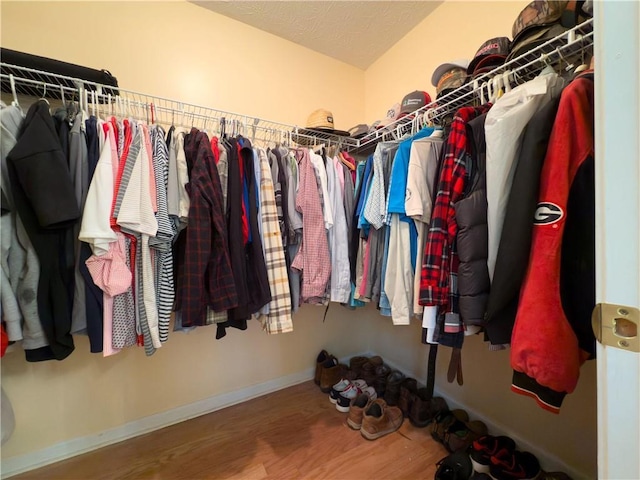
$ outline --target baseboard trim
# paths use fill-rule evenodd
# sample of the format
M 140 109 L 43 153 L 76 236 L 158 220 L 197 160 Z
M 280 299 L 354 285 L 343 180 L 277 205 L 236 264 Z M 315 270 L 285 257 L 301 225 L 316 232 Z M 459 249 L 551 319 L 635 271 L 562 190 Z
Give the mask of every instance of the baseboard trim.
M 575 480 L 588 479 L 588 476 L 572 467 L 553 454 L 541 449 L 518 435 L 511 429 L 501 423 L 486 417 L 469 405 L 452 398 L 445 394 L 436 387 L 433 395 L 445 398 L 450 408 L 455 409 L 464 409 L 469 415 L 471 419 L 480 419 L 486 424 L 490 433 L 494 435 L 507 435 L 514 439 L 520 450 L 528 451 L 535 455 L 539 460 L 545 471 L 563 471 Z M 421 378 L 416 373 L 383 357 L 386 364 L 393 368 L 397 369 L 409 376 L 416 378 Z
M 73 439 L 50 446 L 41 450 L 18 456 L 3 458 L 0 465 L 0 477 L 4 479 L 16 475 L 104 447 L 209 413 L 313 379 L 315 372 L 315 367 L 303 371 L 273 379 L 259 384 L 246 387 L 235 391 L 213 396 L 193 403 L 177 407 L 170 410 L 139 419 L 101 432 Z M 343 363 L 353 356 L 362 354 L 354 354 L 339 360 Z

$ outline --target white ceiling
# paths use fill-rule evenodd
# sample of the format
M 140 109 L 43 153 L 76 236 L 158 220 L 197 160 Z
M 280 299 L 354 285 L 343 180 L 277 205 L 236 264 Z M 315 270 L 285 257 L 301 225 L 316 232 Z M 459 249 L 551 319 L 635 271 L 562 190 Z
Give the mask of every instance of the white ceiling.
M 191 2 L 210 10 L 281 37 L 359 68 L 366 69 L 378 58 L 435 9 L 443 1 L 316 1 L 312 0 L 298 1 L 251 1 L 208 0 Z

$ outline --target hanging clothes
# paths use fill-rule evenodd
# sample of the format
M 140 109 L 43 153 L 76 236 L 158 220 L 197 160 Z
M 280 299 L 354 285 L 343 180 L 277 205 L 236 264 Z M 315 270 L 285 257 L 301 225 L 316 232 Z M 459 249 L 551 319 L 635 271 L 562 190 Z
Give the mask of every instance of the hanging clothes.
M 539 406 L 554 413 L 558 413 L 565 395 L 575 390 L 581 365 L 595 354 L 595 340 L 591 326 L 591 313 L 595 305 L 595 188 L 594 155 L 594 89 L 593 72 L 589 71 L 576 78 L 562 93 L 541 175 L 538 205 L 534 219 L 530 259 L 522 290 L 512 337 L 511 364 L 514 370 L 512 391 L 535 398 Z
M 533 115 L 545 104 L 559 95 L 564 85 L 564 80 L 555 72 L 543 74 L 513 89 L 502 96 L 488 114 L 485 124 L 486 146 L 487 219 L 489 236 L 488 243 L 488 264 L 490 279 L 493 277 L 508 195 L 512 184 L 514 169 L 514 163 L 520 150 L 522 132 Z
M 485 328 L 488 338 L 492 345 L 510 344 L 521 288 L 525 276 L 530 254 L 534 215 L 537 206 L 541 171 L 548 148 L 548 143 L 560 101 L 559 96 L 550 101 L 533 115 L 523 134 L 521 153 L 516 166 L 512 185 L 508 199 L 503 226 L 487 308 L 487 319 Z
M 58 253 L 67 249 L 64 244 L 68 231 L 80 216 L 67 164 L 48 110 L 49 104 L 42 100 L 33 104 L 27 114 L 16 144 L 7 157 L 9 175 L 16 209 L 35 249 L 40 263 L 40 275 L 37 292 L 40 320 L 48 340 L 52 358 L 64 359 L 75 349 L 71 332 L 71 306 L 68 301 L 69 294 L 65 287 L 72 284 L 73 264 L 65 263 L 67 259 Z M 41 359 L 47 359 L 46 353 Z
M 223 212 L 223 203 L 219 177 L 208 138 L 204 132 L 200 132 L 194 128 L 185 141 L 185 152 L 188 163 L 192 162 L 193 166 L 190 173 L 189 188 L 190 203 L 189 214 L 189 226 L 186 231 L 185 263 L 182 278 L 177 279 L 180 293 L 179 307 L 183 326 L 206 325 L 206 306 L 210 305 L 214 310 L 227 310 L 238 305 L 238 297 L 233 280 L 226 235 L 227 230 Z
M 296 210 L 302 214 L 303 227 L 301 243 L 297 254 L 292 263 L 292 268 L 301 272 L 302 278 L 301 296 L 303 301 L 324 296 L 331 273 L 331 265 L 326 232 L 324 224 L 325 220 L 322 208 L 316 175 L 310 157 L 309 150 L 296 150 L 296 157 L 298 162 L 299 176 L 298 192 L 296 198 Z
M 279 220 L 269 162 L 266 152 L 260 148 L 258 152 L 261 170 L 260 183 L 260 191 L 261 219 L 264 240 L 265 262 L 271 296 L 269 304 L 269 312 L 262 320 L 263 329 L 268 333 L 285 333 L 293 330 L 291 302 L 291 295 L 289 289 L 289 283 Z

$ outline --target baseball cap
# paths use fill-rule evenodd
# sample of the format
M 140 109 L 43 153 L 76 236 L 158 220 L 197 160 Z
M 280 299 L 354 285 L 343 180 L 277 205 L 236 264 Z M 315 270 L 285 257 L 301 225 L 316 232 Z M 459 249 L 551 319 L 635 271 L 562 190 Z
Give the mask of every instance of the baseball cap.
M 370 129 L 369 125 L 363 124 L 359 124 L 349 129 L 349 136 L 353 138 L 358 138 L 362 137 L 368 133 Z
M 466 83 L 468 79 L 468 77 L 465 69 L 456 66 L 445 71 L 440 77 L 436 86 L 437 98 L 439 98 L 453 90 L 460 87 Z
M 514 44 L 518 42 L 533 28 L 538 27 L 547 26 L 558 22 L 561 18 L 563 13 L 569 4 L 569 0 L 536 0 L 529 3 L 519 14 L 514 23 L 512 29 L 512 36 Z
M 521 35 L 518 41 L 513 43 L 512 46 L 511 51 L 506 60 L 507 62 L 537 47 L 568 30 L 559 23 L 556 23 L 551 25 L 536 27 L 527 31 L 526 35 Z
M 431 97 L 427 92 L 416 90 L 404 96 L 401 104 L 400 115 L 401 116 L 407 115 L 424 106 L 431 103 Z
M 397 120 L 400 116 L 401 107 L 399 103 L 396 103 L 388 110 L 386 116 L 381 120 L 377 122 L 376 128 L 383 128 Z
M 437 67 L 434 71 L 432 75 L 431 82 L 434 87 L 438 87 L 437 86 L 443 74 L 454 69 L 461 69 L 465 71 L 465 74 L 469 64 L 469 60 L 460 59 L 450 62 L 444 63 Z
M 476 69 L 485 69 L 489 66 L 495 67 L 503 63 L 507 57 L 510 51 L 510 40 L 506 37 L 495 37 L 484 42 L 477 51 L 467 69 L 467 75 L 477 76 Z

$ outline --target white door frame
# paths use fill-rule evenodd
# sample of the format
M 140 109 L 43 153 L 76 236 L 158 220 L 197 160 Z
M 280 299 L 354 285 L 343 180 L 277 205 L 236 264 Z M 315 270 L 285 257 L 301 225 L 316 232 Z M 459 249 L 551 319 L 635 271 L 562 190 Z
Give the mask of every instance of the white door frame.
M 596 264 L 596 302 L 639 307 L 640 301 L 640 2 L 634 1 L 594 1 L 595 45 L 595 92 Z M 601 479 L 640 479 L 640 354 L 597 344 L 598 403 L 598 474 Z

